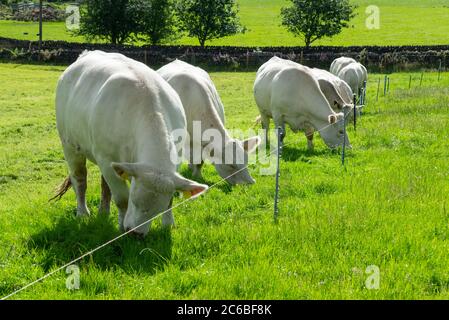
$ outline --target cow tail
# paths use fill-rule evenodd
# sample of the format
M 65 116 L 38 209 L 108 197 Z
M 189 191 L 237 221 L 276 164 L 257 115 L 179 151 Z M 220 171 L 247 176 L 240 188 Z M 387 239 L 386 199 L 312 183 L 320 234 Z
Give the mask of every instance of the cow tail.
M 49 200 L 49 202 L 54 200 L 59 201 L 67 192 L 72 186 L 71 180 L 70 177 L 67 177 L 63 182 L 62 184 L 58 186 L 55 190 L 55 196 Z

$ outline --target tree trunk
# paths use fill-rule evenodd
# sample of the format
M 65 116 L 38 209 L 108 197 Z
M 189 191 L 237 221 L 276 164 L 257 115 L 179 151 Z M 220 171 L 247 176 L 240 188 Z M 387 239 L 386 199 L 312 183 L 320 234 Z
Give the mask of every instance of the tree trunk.
M 310 48 L 311 42 L 311 37 L 306 37 L 305 40 L 305 46 L 306 48 Z

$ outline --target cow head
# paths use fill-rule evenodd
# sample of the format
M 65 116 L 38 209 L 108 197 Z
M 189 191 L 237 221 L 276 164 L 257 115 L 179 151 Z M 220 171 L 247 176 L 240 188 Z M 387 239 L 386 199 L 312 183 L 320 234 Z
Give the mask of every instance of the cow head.
M 351 149 L 351 146 L 347 135 L 344 131 L 344 123 L 345 117 L 343 113 L 335 113 L 328 116 L 328 123 L 325 127 L 320 130 L 320 134 L 326 144 L 329 148 L 334 149 L 342 145 L 344 140 L 347 147 Z
M 118 176 L 122 179 L 131 181 L 129 193 L 128 207 L 124 221 L 124 230 L 126 231 L 137 228 L 134 233 L 144 236 L 149 232 L 151 223 L 141 225 L 163 211 L 168 210 L 175 191 L 183 191 L 187 196 L 196 198 L 207 190 L 208 186 L 196 183 L 181 176 L 177 173 L 160 171 L 148 165 L 139 163 L 113 163 L 112 166 Z
M 227 180 L 228 183 L 232 185 L 243 184 L 254 184 L 255 180 L 251 176 L 247 168 L 248 162 L 248 155 L 256 150 L 258 145 L 261 143 L 261 139 L 257 136 L 244 141 L 234 140 L 229 140 L 223 147 L 220 152 L 214 156 L 214 165 L 218 173 L 222 178 Z

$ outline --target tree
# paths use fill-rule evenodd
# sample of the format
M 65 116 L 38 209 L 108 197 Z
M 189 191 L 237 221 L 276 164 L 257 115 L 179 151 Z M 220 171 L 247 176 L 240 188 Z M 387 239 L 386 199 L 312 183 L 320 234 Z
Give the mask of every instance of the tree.
M 178 0 L 177 5 L 177 10 L 180 22 L 180 29 L 187 32 L 189 37 L 196 37 L 199 41 L 201 47 L 204 47 L 206 41 L 245 32 L 245 28 L 240 23 L 238 16 L 238 9 L 235 4 L 235 0 Z
M 84 36 L 88 39 L 99 39 L 106 40 L 113 44 L 121 44 L 134 39 L 135 34 L 138 29 L 137 16 L 141 15 L 141 11 L 142 5 L 141 1 L 131 0 L 85 0 L 85 6 L 81 11 L 80 28 L 76 33 Z
M 304 37 L 306 47 L 310 47 L 313 42 L 324 37 L 331 37 L 340 33 L 343 28 L 349 27 L 349 21 L 355 16 L 354 11 L 355 7 L 349 4 L 349 0 L 289 0 L 294 4 L 290 7 L 281 9 L 282 25 L 295 35 Z
M 139 31 L 147 40 L 151 44 L 160 44 L 167 41 L 173 40 L 177 38 L 178 32 L 176 25 L 174 2 L 173 0 L 142 0 L 142 7 L 138 10 L 141 12 L 139 24 Z

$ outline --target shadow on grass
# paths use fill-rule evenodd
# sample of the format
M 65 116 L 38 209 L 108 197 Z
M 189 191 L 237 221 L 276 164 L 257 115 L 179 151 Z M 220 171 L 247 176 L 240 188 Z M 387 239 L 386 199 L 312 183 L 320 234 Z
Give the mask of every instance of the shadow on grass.
M 292 147 L 286 146 L 283 149 L 282 155 L 282 159 L 287 162 L 294 162 L 299 160 L 305 162 L 310 162 L 310 157 L 315 156 L 321 156 L 329 153 L 329 150 L 322 149 L 317 151 L 318 150 L 311 151 L 307 149 L 300 149 Z
M 72 210 L 68 210 L 55 224 L 31 236 L 27 245 L 29 249 L 35 252 L 44 271 L 48 272 L 57 267 L 61 266 L 120 235 L 116 220 L 109 216 L 102 216 L 94 214 L 89 217 L 81 219 L 74 217 Z M 171 229 L 158 226 L 152 226 L 147 237 L 143 240 L 139 240 L 130 236 L 125 236 L 115 241 L 75 264 L 79 265 L 87 262 L 95 264 L 96 267 L 104 270 L 118 268 L 128 273 L 144 272 L 150 275 L 161 269 L 172 259 L 172 244 Z

